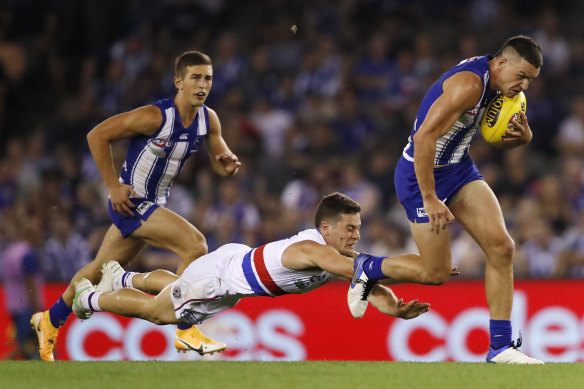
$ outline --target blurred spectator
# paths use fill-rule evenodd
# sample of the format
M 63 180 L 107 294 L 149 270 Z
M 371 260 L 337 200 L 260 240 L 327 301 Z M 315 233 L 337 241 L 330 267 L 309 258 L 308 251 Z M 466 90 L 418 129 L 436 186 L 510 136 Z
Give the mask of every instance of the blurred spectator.
M 310 93 L 323 98 L 336 96 L 339 92 L 341 87 L 341 80 L 342 59 L 337 51 L 336 42 L 332 36 L 328 35 L 323 35 L 318 40 L 314 48 L 304 55 L 305 60 L 302 68 L 298 74 L 295 84 L 294 89 L 297 95 L 303 96 Z
M 345 164 L 339 167 L 341 175 L 341 183 L 339 191 L 345 194 L 356 201 L 361 204 L 361 218 L 366 224 L 370 218 L 379 213 L 379 208 L 381 200 L 381 194 L 378 188 L 371 182 L 364 177 L 362 170 L 356 162 Z
M 388 96 L 389 88 L 395 76 L 396 65 L 389 59 L 388 44 L 385 34 L 380 33 L 376 33 L 368 40 L 367 47 L 367 52 L 363 58 L 356 64 L 354 85 L 359 99 L 361 103 L 366 104 L 385 99 Z
M 475 241 L 471 237 L 469 234 L 464 231 L 460 231 L 457 235 L 453 237 L 451 248 L 451 252 L 453 261 L 453 266 L 456 266 L 461 273 L 461 277 L 470 278 L 484 278 L 484 273 L 486 257 L 484 253 Z
M 279 74 L 271 67 L 269 47 L 261 45 L 252 50 L 250 61 L 250 65 L 246 72 L 242 75 L 241 85 L 245 95 L 252 102 L 258 99 L 270 99 L 279 84 Z
M 10 208 L 15 205 L 19 189 L 18 181 L 19 177 L 19 164 L 15 161 L 7 158 L 0 160 L 0 212 L 4 209 Z
M 570 115 L 564 118 L 559 125 L 556 141 L 557 146 L 563 155 L 568 156 L 584 156 L 584 95 L 581 94 L 574 97 L 571 102 L 571 108 Z
M 0 90 L 0 221 L 12 215 L 16 207 L 23 207 L 46 227 L 55 213 L 71 214 L 74 229 L 92 252 L 102 239 L 105 204 L 100 175 L 87 149 L 85 135 L 95 123 L 132 106 L 150 103 L 174 92 L 173 74 L 166 71 L 177 53 L 190 48 L 214 53 L 214 89 L 206 103 L 221 114 L 225 139 L 244 163 L 236 180 L 237 201 L 226 204 L 222 181 L 208 175 L 208 161 L 198 156 L 175 183 L 169 205 L 195 221 L 214 244 L 237 239 L 248 242 L 274 239 L 313 223 L 309 215 L 315 198 L 333 190 L 345 190 L 364 203 L 364 217 L 376 224 L 373 235 L 388 228 L 385 219 L 407 231 L 407 220 L 395 199 L 392 170 L 403 148 L 402 142 L 414 122 L 420 96 L 439 73 L 458 61 L 480 53 L 494 53 L 501 41 L 520 32 L 534 36 L 545 52 L 542 72 L 527 91 L 529 121 L 535 137 L 529 147 L 501 151 L 478 139 L 472 149 L 473 158 L 499 199 L 519 252 L 528 240 L 532 221 L 539 217 L 552 226 L 555 236 L 572 236 L 579 223 L 576 216 L 584 207 L 584 98 L 580 89 L 584 81 L 584 51 L 581 1 L 567 0 L 554 7 L 536 1 L 527 12 L 521 2 L 497 0 L 462 2 L 446 1 L 430 8 L 424 0 L 394 1 L 241 2 L 236 8 L 228 1 L 180 1 L 155 3 L 136 0 L 123 5 L 118 2 L 55 2 L 33 7 L 31 2 L 5 2 L 0 13 Z M 475 257 L 465 235 L 453 228 L 453 259 L 465 268 L 463 276 L 481 276 L 483 258 Z M 127 150 L 122 141 L 112 145 L 117 170 Z M 138 259 L 155 266 L 164 253 L 146 252 Z M 567 264 L 560 275 L 584 277 L 574 266 Z M 368 242 L 379 247 L 390 247 L 385 235 Z M 248 222 L 253 228 L 242 227 L 241 214 Z M 25 91 L 35 90 L 33 104 Z M 56 267 L 48 276 L 58 278 Z
M 546 69 L 543 71 L 560 77 L 567 69 L 569 65 L 570 52 L 567 40 L 560 34 L 560 18 L 555 8 L 550 6 L 546 6 L 539 10 L 539 23 L 536 25 L 540 28 L 534 33 L 534 38 L 541 47 L 544 54 L 544 61 Z
M 528 238 L 522 247 L 518 255 L 521 259 L 516 258 L 515 262 L 524 263 L 525 268 L 522 275 L 532 278 L 550 278 L 556 275 L 559 256 L 563 250 L 564 242 L 554 234 L 554 231 L 548 220 L 544 218 L 535 218 L 529 225 L 526 234 Z
M 338 97 L 337 102 L 339 112 L 336 118 L 331 121 L 331 129 L 335 132 L 335 136 L 339 139 L 342 149 L 349 152 L 371 148 L 373 145 L 374 126 L 370 118 L 359 110 L 357 99 L 352 91 L 346 91 Z
M 414 243 L 410 233 L 397 224 L 392 223 L 381 217 L 374 217 L 362 231 L 362 240 L 358 244 L 358 250 L 367 252 L 375 255 L 392 257 L 406 254 L 417 253 L 417 249 Z
M 243 243 L 252 246 L 255 244 L 255 234 L 260 225 L 261 220 L 259 212 L 255 205 L 245 200 L 234 180 L 228 180 L 221 183 L 219 189 L 218 200 L 207 209 L 204 216 L 203 226 L 209 250 L 214 250 L 221 245 L 230 242 Z
M 584 159 L 576 157 L 570 157 L 562 161 L 561 169 L 562 195 L 567 207 L 574 211 L 580 211 L 584 209 Z
M 70 214 L 62 211 L 57 211 L 51 214 L 50 223 L 50 234 L 44 246 L 43 255 L 43 266 L 46 280 L 55 281 L 68 281 L 84 266 L 91 261 L 89 248 L 87 242 L 82 235 L 74 230 Z
M 581 210 L 578 215 L 578 222 L 564 233 L 561 237 L 563 241 L 563 250 L 558 258 L 558 264 L 555 275 L 559 277 L 563 277 L 584 278 L 584 211 Z
M 554 234 L 559 235 L 571 224 L 572 214 L 569 204 L 563 194 L 561 184 L 560 177 L 554 174 L 551 174 L 542 178 L 537 186 L 536 193 L 538 204 L 539 214 L 548 222 Z
M 263 152 L 268 159 L 277 159 L 282 155 L 284 148 L 284 142 L 286 138 L 286 134 L 290 129 L 293 122 L 292 115 L 285 111 L 275 109 L 268 99 L 263 98 L 256 101 L 251 116 L 251 122 L 261 135 L 263 144 Z
M 226 93 L 237 84 L 243 75 L 248 65 L 244 56 L 239 53 L 241 46 L 236 34 L 227 31 L 218 39 L 216 53 L 212 56 L 213 60 L 213 92 L 209 97 L 208 103 L 211 104 L 215 101 L 223 99 Z
M 13 322 L 15 331 L 15 349 L 8 355 L 4 356 L 4 359 L 38 359 L 36 347 L 36 337 L 30 330 L 30 316 L 44 307 L 43 278 L 40 260 L 36 246 L 40 242 L 41 232 L 40 220 L 31 216 L 22 214 L 12 218 L 4 218 L 3 221 L 10 230 L 8 234 L 8 243 L 5 249 L 0 251 L 0 264 L 2 268 L 5 305 Z
M 433 77 L 437 73 L 439 66 L 438 60 L 436 59 L 435 50 L 437 43 L 434 36 L 433 36 L 427 32 L 421 32 L 416 35 L 414 44 L 415 56 L 412 57 L 414 71 L 413 74 L 415 74 L 417 79 L 423 80 L 427 77 Z M 402 54 L 407 54 L 407 59 L 401 59 L 406 63 L 400 65 L 400 71 L 403 72 L 402 77 L 408 73 L 410 59 L 408 54 L 408 50 L 402 50 Z M 465 58 L 460 58 L 461 60 Z M 416 82 L 415 80 L 411 82 Z
M 322 196 L 331 192 L 334 190 L 329 176 L 332 174 L 330 163 L 316 163 L 307 170 L 302 176 L 288 182 L 283 189 L 280 195 L 279 202 L 284 209 L 290 211 L 295 214 L 303 220 L 311 221 L 314 211 L 318 202 Z

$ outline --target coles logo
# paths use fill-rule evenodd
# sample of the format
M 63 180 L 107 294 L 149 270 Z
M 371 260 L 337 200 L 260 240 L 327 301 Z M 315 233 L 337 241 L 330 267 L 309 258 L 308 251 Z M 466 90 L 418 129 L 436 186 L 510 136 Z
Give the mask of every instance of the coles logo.
M 195 353 L 178 354 L 174 347 L 175 326 L 158 326 L 139 319 L 123 319 L 107 313 L 96 314 L 86 322 L 74 321 L 65 334 L 68 357 L 74 360 L 138 360 L 155 359 L 159 360 L 198 359 L 297 361 L 302 360 L 354 360 L 443 361 L 484 362 L 488 347 L 489 312 L 482 301 L 471 303 L 452 304 L 456 297 L 463 298 L 468 295 L 480 296 L 484 286 L 483 282 L 473 282 L 466 284 L 448 284 L 444 286 L 409 290 L 411 294 L 426 300 L 423 295 L 430 289 L 434 291 L 431 310 L 418 318 L 410 320 L 394 319 L 378 313 L 371 307 L 363 319 L 354 320 L 348 312 L 345 300 L 338 298 L 347 292 L 345 283 L 330 284 L 304 295 L 288 296 L 276 299 L 251 298 L 242 300 L 235 309 L 225 310 L 199 327 L 205 334 L 229 345 L 223 353 L 202 357 Z M 543 284 L 535 283 L 515 292 L 512 318 L 515 339 L 520 330 L 524 338 L 521 350 L 530 356 L 549 362 L 571 362 L 584 361 L 584 304 L 567 297 L 584 288 L 584 283 L 562 286 L 562 282 Z M 351 331 L 359 334 L 362 342 L 370 347 L 357 349 L 347 347 L 341 340 Z M 322 306 L 313 301 L 336 301 L 340 303 L 327 305 L 326 314 L 322 313 Z M 460 295 L 460 288 L 464 288 L 468 293 Z M 567 302 L 566 305 L 556 305 L 558 301 Z
M 418 361 L 431 362 L 451 360 L 456 361 L 481 362 L 485 360 L 486 350 L 476 350 L 471 339 L 476 331 L 482 331 L 484 336 L 488 338 L 489 312 L 487 308 L 468 308 L 461 312 L 449 323 L 439 313 L 430 311 L 416 319 L 408 321 L 395 321 L 387 336 L 387 346 L 392 359 L 402 361 Z M 552 306 L 539 310 L 527 321 L 527 295 L 522 292 L 515 292 L 511 321 L 513 326 L 514 336 L 518 337 L 519 329 L 524 337 L 521 351 L 535 358 L 548 362 L 574 362 L 583 360 L 582 337 L 579 329 L 584 328 L 584 320 L 579 319 L 573 311 L 564 307 Z M 415 336 L 425 337 L 431 345 L 419 347 L 416 351 L 410 344 Z
M 174 345 L 175 326 L 158 326 L 143 320 L 132 319 L 126 327 L 112 314 L 96 314 L 87 322 L 75 321 L 67 333 L 67 350 L 71 360 L 167 360 L 202 359 L 197 353 L 178 354 Z M 224 312 L 199 328 L 207 335 L 228 343 L 228 349 L 220 355 L 207 356 L 203 359 L 244 360 L 307 360 L 306 346 L 297 338 L 304 333 L 305 329 L 302 319 L 291 311 L 274 309 L 263 313 L 254 321 L 244 314 L 235 310 Z

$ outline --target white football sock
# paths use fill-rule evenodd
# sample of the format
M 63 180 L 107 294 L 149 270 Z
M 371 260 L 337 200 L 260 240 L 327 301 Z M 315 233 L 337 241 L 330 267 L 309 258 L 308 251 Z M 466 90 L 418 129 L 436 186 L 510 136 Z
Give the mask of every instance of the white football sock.
M 99 297 L 104 293 L 102 292 L 97 292 L 97 291 L 90 294 L 88 299 L 87 299 L 89 304 L 88 308 L 96 312 L 102 311 L 101 307 L 99 305 Z
M 85 291 L 79 296 L 79 300 L 83 308 L 88 309 L 94 311 L 102 311 L 98 303 L 99 297 L 104 293 L 100 292 L 95 292 Z
M 133 277 L 139 273 L 133 272 L 124 272 L 114 279 L 113 286 L 114 290 L 117 290 L 123 288 L 134 288 L 133 285 Z

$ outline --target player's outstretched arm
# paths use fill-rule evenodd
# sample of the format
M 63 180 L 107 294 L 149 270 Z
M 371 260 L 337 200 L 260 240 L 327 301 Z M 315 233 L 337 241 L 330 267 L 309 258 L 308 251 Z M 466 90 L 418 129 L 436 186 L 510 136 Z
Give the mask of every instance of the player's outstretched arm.
M 222 136 L 220 122 L 217 114 L 213 110 L 208 108 L 209 116 L 210 126 L 206 141 L 208 148 L 209 157 L 214 170 L 221 176 L 232 176 L 236 174 L 241 164 L 237 157 L 228 147 Z
M 376 285 L 371 293 L 369 297 L 369 302 L 382 313 L 384 314 L 401 318 L 408 320 L 416 317 L 428 311 L 430 306 L 430 303 L 421 303 L 416 299 L 404 304 L 403 299 L 398 299 L 390 288 L 380 285 Z
M 333 274 L 347 279 L 351 279 L 353 275 L 353 259 L 342 255 L 338 251 L 332 247 L 327 245 L 322 245 L 312 241 L 302 241 L 293 244 L 286 249 L 282 256 L 282 264 L 287 268 L 293 270 L 303 270 L 319 268 Z

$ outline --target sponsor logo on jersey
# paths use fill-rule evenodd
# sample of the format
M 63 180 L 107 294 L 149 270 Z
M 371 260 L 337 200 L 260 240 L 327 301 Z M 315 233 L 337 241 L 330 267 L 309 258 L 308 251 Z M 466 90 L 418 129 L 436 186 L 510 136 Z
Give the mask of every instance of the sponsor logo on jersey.
M 201 145 L 204 138 L 204 136 L 197 136 L 193 142 L 193 146 L 190 150 L 190 152 L 191 154 L 197 151 L 198 149 Z
M 182 294 L 180 288 L 176 286 L 175 286 L 172 293 L 173 293 L 173 297 L 176 299 L 180 299 Z
M 188 134 L 186 133 L 182 133 L 184 134 L 181 134 L 179 138 L 180 140 L 184 140 L 188 139 Z
M 164 158 L 168 155 L 167 154 L 165 150 L 166 149 L 170 148 L 172 145 L 172 141 L 171 141 L 167 139 L 162 139 L 158 138 L 156 139 L 150 140 L 148 143 L 148 148 L 156 157 L 160 158 Z
M 164 148 L 169 147 L 173 144 L 172 143 L 170 140 L 166 139 L 161 139 L 157 138 L 152 141 L 152 144 L 160 148 Z
M 144 201 L 136 208 L 136 212 L 137 212 L 142 215 L 152 206 L 155 204 L 149 201 Z
M 294 284 L 298 289 L 302 289 L 306 288 L 315 283 L 320 282 L 327 277 L 327 274 L 323 273 L 321 274 L 317 274 L 312 276 L 307 280 L 299 279 L 295 280 Z
M 427 213 L 423 207 L 421 208 L 417 208 L 416 210 L 418 218 L 419 217 L 428 217 Z

